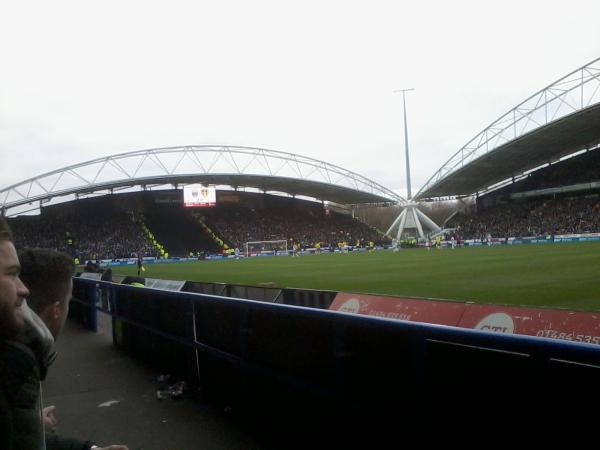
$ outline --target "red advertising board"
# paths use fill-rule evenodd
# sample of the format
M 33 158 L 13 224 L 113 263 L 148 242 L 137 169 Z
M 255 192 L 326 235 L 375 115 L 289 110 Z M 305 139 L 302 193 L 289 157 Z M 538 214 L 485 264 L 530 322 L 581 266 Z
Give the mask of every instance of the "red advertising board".
M 600 344 L 600 313 L 515 307 L 470 304 L 448 301 L 379 296 L 345 293 L 339 293 L 329 309 L 343 312 L 403 320 L 462 327 L 502 333 L 510 333 L 589 343 Z
M 328 309 L 339 311 L 402 320 L 457 326 L 465 308 L 465 303 L 445 301 L 426 300 L 403 298 L 344 293 L 339 293 Z
M 489 305 L 479 305 L 469 304 L 459 324 L 460 327 L 505 333 L 511 333 L 591 343 L 600 345 L 600 314 L 596 313 L 516 307 L 505 307 Z

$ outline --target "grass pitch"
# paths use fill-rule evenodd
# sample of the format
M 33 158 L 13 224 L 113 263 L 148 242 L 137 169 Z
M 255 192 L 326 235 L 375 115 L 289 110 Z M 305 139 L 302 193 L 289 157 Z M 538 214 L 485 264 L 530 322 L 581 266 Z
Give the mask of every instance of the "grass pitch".
M 588 310 L 600 310 L 600 242 L 589 243 L 524 245 L 433 250 L 419 249 L 403 249 L 397 253 L 386 251 L 306 255 L 299 257 L 262 257 L 243 260 L 203 261 L 184 263 L 148 264 L 144 275 L 148 277 L 250 285 L 268 283 L 273 286 L 332 290 L 350 292 L 438 298 L 486 303 L 554 307 Z M 114 273 L 134 275 L 137 271 L 137 266 L 114 267 Z

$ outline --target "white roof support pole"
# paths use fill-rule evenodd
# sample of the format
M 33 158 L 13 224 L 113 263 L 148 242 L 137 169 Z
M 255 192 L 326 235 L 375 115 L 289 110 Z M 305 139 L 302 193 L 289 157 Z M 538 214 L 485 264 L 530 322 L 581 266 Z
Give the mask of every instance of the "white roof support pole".
M 386 234 L 390 235 L 395 227 L 399 224 L 397 232 L 397 239 L 399 241 L 406 227 L 408 221 L 410 229 L 415 229 L 417 237 L 424 240 L 426 237 L 424 229 L 434 232 L 438 232 L 441 228 L 423 212 L 418 209 L 418 203 L 409 203 L 402 211 L 389 228 Z M 414 226 L 411 224 L 414 219 Z
M 401 213 L 399 217 L 400 221 L 400 224 L 398 229 L 397 238 L 398 241 L 401 240 L 401 236 L 404 230 L 405 224 L 406 223 L 407 211 L 408 208 L 405 208 Z
M 409 207 L 410 211 L 413 215 L 416 226 L 417 227 L 418 235 L 420 238 L 424 239 L 425 235 L 424 237 L 423 229 L 420 222 L 419 217 L 417 214 L 418 209 L 415 207 Z
M 433 231 L 439 231 L 441 228 L 434 222 L 425 214 L 416 208 L 415 209 L 417 214 L 421 219 L 427 226 L 429 228 Z
M 388 229 L 386 233 L 386 235 L 391 236 L 391 234 L 394 228 L 397 226 L 401 219 L 402 215 L 401 213 L 394 221 L 390 227 Z

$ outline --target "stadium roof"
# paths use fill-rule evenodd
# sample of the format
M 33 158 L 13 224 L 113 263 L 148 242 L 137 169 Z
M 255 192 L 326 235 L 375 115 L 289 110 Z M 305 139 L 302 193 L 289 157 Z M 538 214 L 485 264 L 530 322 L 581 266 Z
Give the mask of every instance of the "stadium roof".
M 358 174 L 325 162 L 293 154 L 257 148 L 224 146 L 188 146 L 142 150 L 110 156 L 70 166 L 38 176 L 0 190 L 0 206 L 6 215 L 12 215 L 12 209 L 37 202 L 43 203 L 57 197 L 75 194 L 81 195 L 107 191 L 113 192 L 135 186 L 149 188 L 167 185 L 196 183 L 228 186 L 236 188 L 255 188 L 267 193 L 274 192 L 305 196 L 341 204 L 392 202 L 406 203 L 405 199 L 392 191 Z
M 418 199 L 446 196 L 461 196 L 485 192 L 540 166 L 581 150 L 597 146 L 600 142 L 600 69 L 600 57 L 590 63 L 574 71 L 533 95 L 491 124 L 457 152 L 434 174 L 414 197 Z

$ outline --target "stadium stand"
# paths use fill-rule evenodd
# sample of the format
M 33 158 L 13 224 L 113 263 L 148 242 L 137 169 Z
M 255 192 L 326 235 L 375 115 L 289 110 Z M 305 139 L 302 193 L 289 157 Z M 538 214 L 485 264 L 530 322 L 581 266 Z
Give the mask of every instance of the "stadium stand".
M 527 178 L 514 184 L 513 190 L 520 192 L 531 190 L 566 186 L 600 180 L 600 151 L 595 150 L 587 152 L 577 156 L 546 167 L 534 172 L 530 173 Z
M 381 233 L 349 215 L 326 210 L 322 204 L 292 198 L 250 193 L 236 193 L 237 203 L 218 202 L 213 208 L 189 209 L 183 207 L 179 191 L 158 191 L 98 197 L 43 208 L 40 216 L 21 216 L 10 220 L 19 248 L 30 247 L 50 248 L 66 252 L 82 260 L 129 258 L 140 252 L 145 256 L 164 256 L 160 250 L 164 249 L 170 256 L 183 257 L 200 252 L 220 253 L 227 248 L 243 248 L 245 242 L 290 239 L 304 247 L 312 247 L 318 242 L 323 243 L 322 247 L 336 247 L 338 242 L 344 241 L 352 245 L 372 241 L 379 244 L 390 242 Z
M 145 238 L 139 226 L 133 219 L 131 215 L 124 212 L 105 214 L 88 214 L 85 207 L 81 209 L 75 208 L 51 211 L 47 214 L 29 217 L 25 216 L 16 218 L 9 221 L 15 232 L 16 243 L 19 248 L 34 247 L 49 248 L 65 252 L 82 260 L 111 259 L 131 257 L 135 252 L 141 252 L 147 256 L 155 256 L 155 250 Z
M 461 215 L 455 218 L 454 222 L 466 239 L 484 239 L 489 235 L 495 238 L 593 233 L 600 232 L 600 189 L 593 184 L 600 181 L 600 151 L 589 151 L 577 156 L 543 168 L 531 173 L 524 179 L 479 198 L 476 205 L 476 211 L 470 216 Z
M 529 236 L 535 236 L 590 233 L 600 231 L 600 199 L 598 195 L 585 195 L 587 196 L 529 200 L 496 206 L 481 212 L 462 223 L 460 227 L 463 234 L 466 238 L 485 238 L 489 233 L 492 237 L 503 238 Z
M 390 242 L 383 235 L 364 223 L 347 215 L 325 210 L 321 204 L 303 201 L 290 198 L 269 196 L 247 196 L 248 202 L 243 204 L 222 204 L 213 209 L 203 211 L 204 220 L 232 247 L 242 248 L 245 242 L 252 241 L 282 240 L 284 239 L 299 242 L 302 247 L 311 247 L 318 242 L 325 243 L 324 247 L 335 247 L 340 240 L 353 244 L 357 241 L 365 242 L 372 241 L 379 243 Z
M 147 212 L 144 216 L 147 227 L 152 231 L 156 238 L 168 251 L 170 255 L 179 256 L 187 256 L 191 251 L 194 255 L 199 251 L 208 251 L 212 253 L 219 253 L 221 249 L 201 228 L 191 215 L 180 206 L 169 206 L 153 212 Z

